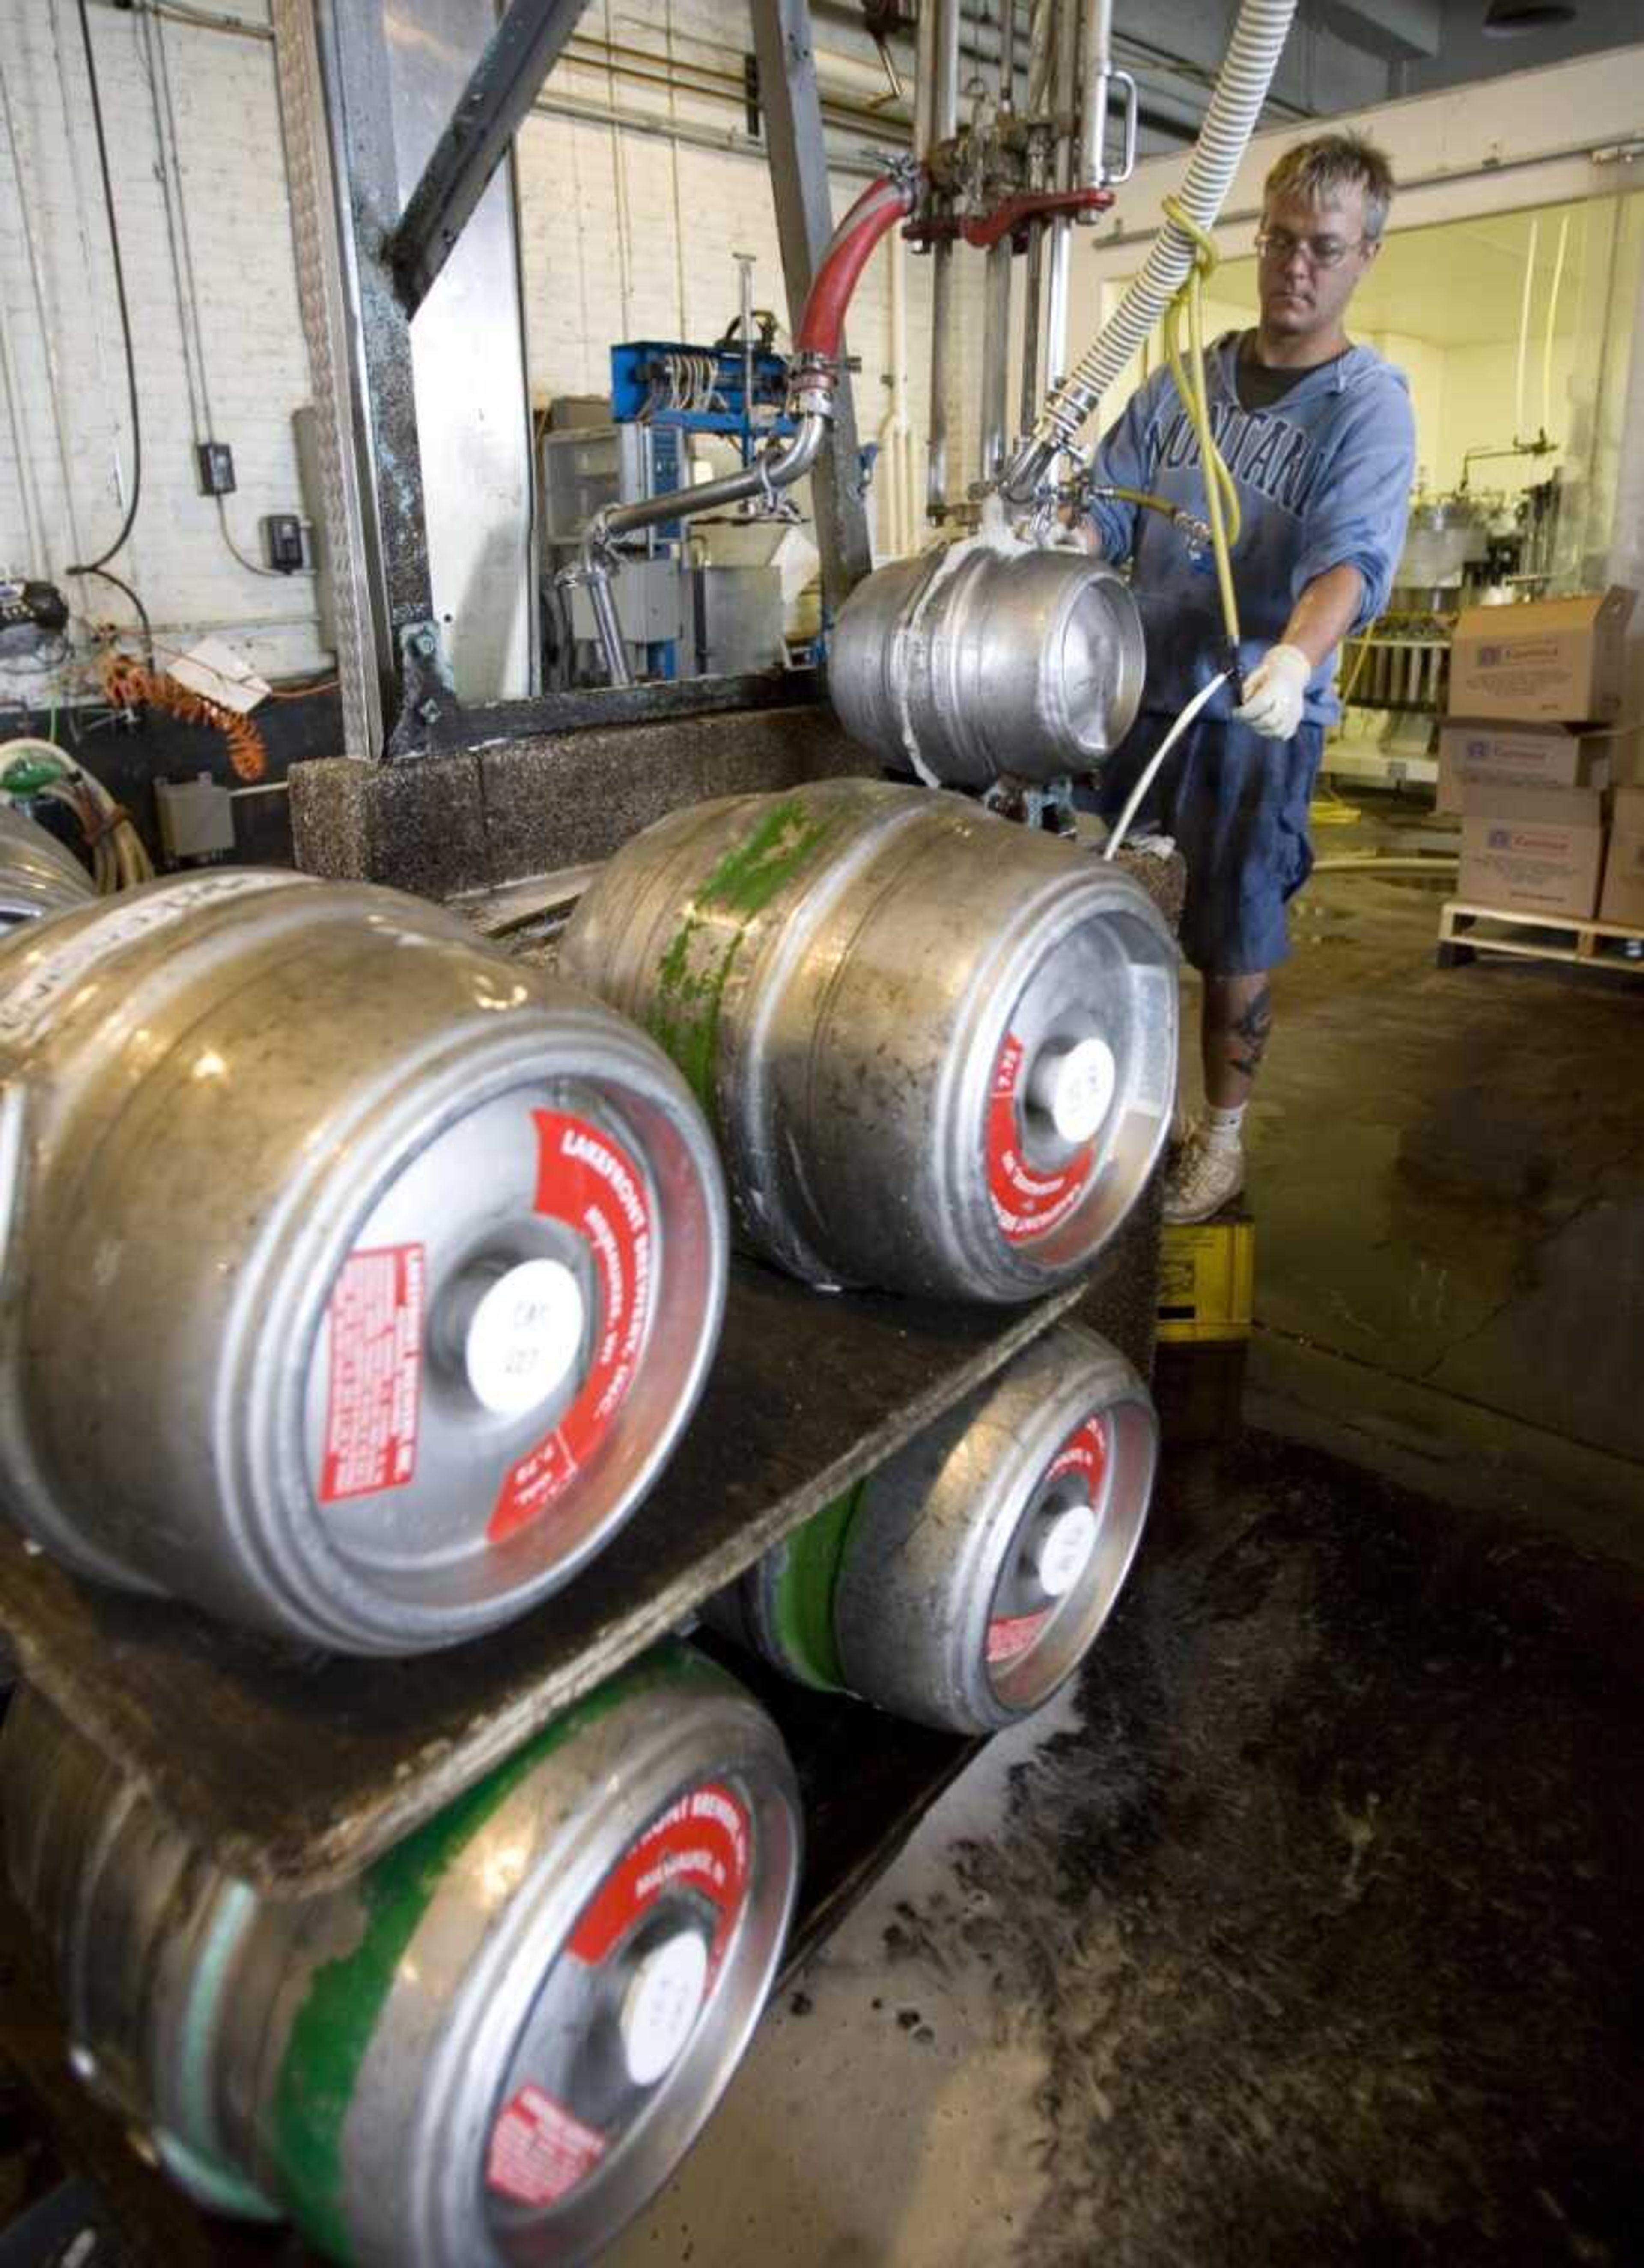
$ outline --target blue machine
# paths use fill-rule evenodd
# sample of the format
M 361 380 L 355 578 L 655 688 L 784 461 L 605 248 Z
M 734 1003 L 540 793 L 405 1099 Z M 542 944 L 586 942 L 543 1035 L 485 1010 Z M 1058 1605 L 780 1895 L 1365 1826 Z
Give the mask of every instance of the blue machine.
M 555 594 L 557 569 L 571 556 L 590 515 L 602 505 L 670 494 L 688 486 L 687 436 L 713 436 L 734 443 L 745 466 L 773 438 L 789 438 L 797 429 L 786 409 L 790 361 L 772 347 L 777 318 L 752 306 L 751 260 L 737 255 L 742 276 L 741 311 L 714 345 L 637 339 L 610 348 L 610 425 L 574 424 L 545 432 L 539 441 L 540 525 L 545 590 Z M 683 522 L 653 524 L 630 556 L 616 595 L 635 674 L 659 681 L 717 666 L 713 655 L 736 652 L 739 630 L 757 647 L 763 623 L 756 596 L 738 578 L 758 579 L 765 569 L 704 567 L 686 554 Z M 592 634 L 582 597 L 552 595 L 545 667 L 549 682 L 575 683 Z
M 785 413 L 788 359 L 761 343 L 749 355 L 741 342 L 728 338 L 710 348 L 674 342 L 637 341 L 616 344 L 611 350 L 611 405 L 614 422 L 645 423 L 654 431 L 718 435 L 737 440 L 745 464 L 770 436 L 789 437 L 795 427 Z M 746 374 L 752 368 L 752 399 L 748 401 Z

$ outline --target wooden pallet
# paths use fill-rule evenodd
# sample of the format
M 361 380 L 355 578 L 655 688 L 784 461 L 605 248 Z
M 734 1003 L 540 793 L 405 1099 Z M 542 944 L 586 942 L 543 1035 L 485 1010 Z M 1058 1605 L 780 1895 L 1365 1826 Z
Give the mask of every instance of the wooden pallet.
M 1441 908 L 1436 961 L 1444 968 L 1475 960 L 1480 952 L 1609 969 L 1644 977 L 1644 930 L 1614 924 L 1542 916 L 1453 900 Z

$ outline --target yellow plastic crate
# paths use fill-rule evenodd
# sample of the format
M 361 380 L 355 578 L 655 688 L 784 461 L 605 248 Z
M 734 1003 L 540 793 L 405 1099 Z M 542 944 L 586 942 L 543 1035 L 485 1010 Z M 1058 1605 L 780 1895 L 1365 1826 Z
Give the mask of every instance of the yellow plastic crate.
M 1165 1225 L 1162 1231 L 1157 1336 L 1163 1342 L 1227 1341 L 1249 1337 L 1252 1323 L 1255 1250 L 1254 1223 L 1247 1218 L 1235 1218 L 1189 1226 Z

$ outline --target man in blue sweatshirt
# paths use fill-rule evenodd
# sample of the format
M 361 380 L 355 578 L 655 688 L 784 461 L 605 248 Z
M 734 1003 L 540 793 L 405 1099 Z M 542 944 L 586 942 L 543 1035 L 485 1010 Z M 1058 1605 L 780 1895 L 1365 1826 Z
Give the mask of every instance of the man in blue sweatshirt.
M 1242 1118 L 1272 1026 L 1271 970 L 1288 954 L 1286 906 L 1312 867 L 1307 821 L 1326 726 L 1338 709 L 1331 685 L 1339 641 L 1382 611 L 1402 543 L 1416 453 L 1412 415 L 1404 374 L 1347 337 L 1343 320 L 1354 288 L 1378 253 L 1394 184 L 1385 156 L 1353 135 L 1326 135 L 1287 151 L 1267 176 L 1258 237 L 1260 318 L 1255 329 L 1223 336 L 1206 355 L 1213 430 L 1237 486 L 1243 526 L 1231 558 L 1240 614 L 1243 703 L 1223 687 L 1168 757 L 1138 821 L 1176 837 L 1189 865 L 1183 947 L 1205 978 L 1201 1045 L 1206 1108 L 1189 1124 L 1171 1161 L 1164 1198 L 1168 1220 L 1204 1220 L 1243 1187 Z M 1226 639 L 1213 561 L 1191 555 L 1175 526 L 1156 513 L 1098 497 L 1090 507 L 1094 537 L 1103 556 L 1129 560 L 1148 639 L 1142 713 L 1101 781 L 1102 808 L 1112 819 L 1182 707 L 1225 665 Z M 1198 444 L 1173 380 L 1161 371 L 1139 389 L 1095 453 L 1093 482 L 1158 493 L 1202 520 L 1206 501 Z

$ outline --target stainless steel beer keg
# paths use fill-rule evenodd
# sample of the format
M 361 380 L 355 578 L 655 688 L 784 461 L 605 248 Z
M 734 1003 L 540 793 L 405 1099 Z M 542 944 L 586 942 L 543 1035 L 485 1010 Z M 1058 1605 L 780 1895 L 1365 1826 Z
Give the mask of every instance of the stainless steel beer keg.
M 708 1620 L 802 1683 L 849 1690 L 891 1712 L 961 1732 L 988 1734 L 1040 1707 L 1063 1684 L 1095 1641 L 1126 1580 L 1145 1523 L 1157 1463 L 1158 1426 L 1147 1389 L 1116 1350 L 1082 1328 L 1061 1325 L 1043 1336 L 715 1600 Z
M 0 1257 L 0 1505 L 33 1539 L 87 1575 L 188 1599 L 225 1616 L 345 1651 L 407 1653 L 461 1639 L 514 1616 L 570 1578 L 640 1503 L 694 1408 L 721 1324 L 728 1239 L 720 1173 L 702 1115 L 658 1047 L 571 984 L 508 964 L 441 910 L 394 893 L 275 873 L 228 869 L 153 886 L 17 932 L 0 946 L 0 1123 L 18 1160 Z
M 288 1902 L 269 1900 L 207 1860 L 35 1692 L 24 1689 L 0 1737 L 0 1783 L 11 1888 L 53 1951 L 77 2069 L 203 2205 L 232 2213 L 293 2220 L 322 2251 L 363 2268 L 556 2268 L 592 2259 L 667 2178 L 711 2111 L 748 2041 L 778 1963 L 798 1880 L 800 1818 L 793 1772 L 774 1726 L 733 1680 L 684 1648 L 670 1646 L 613 1680 L 340 1890 Z
M 561 968 L 651 1031 L 684 1071 L 716 1126 L 741 1233 L 750 1248 L 807 1280 L 997 1301 L 1028 1300 L 1080 1273 L 1123 1221 L 1149 1175 L 1168 1130 L 1176 1075 L 1176 950 L 1161 916 L 1135 880 L 1064 841 L 1004 821 L 962 797 L 861 779 L 834 779 L 776 795 L 727 799 L 675 813 L 623 847 L 584 895 L 562 945 Z
M 1110 566 L 1080 552 L 1058 549 L 1006 552 L 965 541 L 890 563 L 859 582 L 844 606 L 829 638 L 828 693 L 848 733 L 887 764 L 917 770 L 931 784 L 984 790 L 1004 776 L 1038 784 L 1092 771 L 1125 735 L 1139 705 L 1146 662 L 1139 612 L 1127 584 Z

